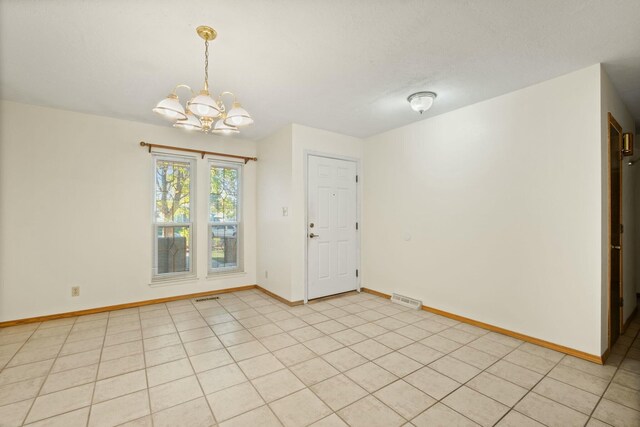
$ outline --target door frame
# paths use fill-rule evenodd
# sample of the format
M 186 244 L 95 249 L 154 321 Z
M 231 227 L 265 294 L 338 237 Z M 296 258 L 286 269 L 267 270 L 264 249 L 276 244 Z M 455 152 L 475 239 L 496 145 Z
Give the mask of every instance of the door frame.
M 307 229 L 309 221 L 308 204 L 309 206 L 309 191 L 308 187 L 309 159 L 312 156 L 353 162 L 356 166 L 356 174 L 358 177 L 356 184 L 356 219 L 359 225 L 356 235 L 356 266 L 359 271 L 361 270 L 361 233 L 362 229 L 361 218 L 361 187 L 362 183 L 361 174 L 361 159 L 354 157 L 328 153 L 312 150 L 303 150 L 304 160 L 303 164 L 304 192 L 304 227 L 303 231 L 305 238 L 304 263 L 304 304 L 308 304 L 308 286 L 309 282 L 308 271 L 308 242 Z M 361 273 L 356 279 L 357 292 L 361 292 Z
M 607 236 L 608 234 L 607 259 L 607 307 L 608 329 L 608 353 L 610 353 L 612 347 L 611 338 L 612 329 L 611 316 L 611 271 L 612 267 L 611 262 L 612 240 L 611 229 L 612 215 L 611 176 L 611 128 L 617 129 L 622 139 L 622 128 L 610 112 L 608 112 L 607 129 L 607 175 L 608 213 Z M 619 288 L 620 298 L 623 299 L 623 240 L 621 235 L 620 242 L 619 258 L 620 260 L 620 283 Z M 621 219 L 622 213 L 623 191 L 622 192 L 623 176 L 622 157 L 620 157 L 619 198 L 619 209 Z M 619 334 L 622 335 L 624 322 L 624 308 L 621 304 L 619 308 L 620 311 Z

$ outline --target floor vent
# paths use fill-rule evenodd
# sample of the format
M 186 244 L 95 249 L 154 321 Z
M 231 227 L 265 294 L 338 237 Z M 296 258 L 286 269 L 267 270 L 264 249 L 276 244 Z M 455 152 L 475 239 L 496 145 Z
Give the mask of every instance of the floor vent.
M 392 302 L 414 309 L 421 309 L 422 305 L 421 301 L 401 295 L 394 293 L 393 292 L 391 299 Z
M 214 296 L 210 297 L 206 297 L 194 300 L 197 302 L 207 301 L 212 300 L 217 300 L 220 298 L 217 296 Z

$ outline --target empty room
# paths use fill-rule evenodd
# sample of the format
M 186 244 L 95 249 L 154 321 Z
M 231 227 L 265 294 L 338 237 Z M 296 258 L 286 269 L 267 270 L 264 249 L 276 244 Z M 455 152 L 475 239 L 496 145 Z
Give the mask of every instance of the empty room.
M 640 63 L 640 2 L 636 0 L 276 0 L 194 1 L 0 0 L 0 427 L 35 426 L 223 427 L 640 426 Z

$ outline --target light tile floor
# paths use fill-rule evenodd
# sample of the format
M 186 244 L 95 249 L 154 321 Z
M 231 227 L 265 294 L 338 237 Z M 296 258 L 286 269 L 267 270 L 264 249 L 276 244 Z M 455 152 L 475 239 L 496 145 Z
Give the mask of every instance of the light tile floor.
M 368 294 L 354 294 L 291 308 L 255 290 L 220 295 L 217 300 L 187 300 L 0 329 L 0 426 L 67 426 L 308 426 L 494 426 L 640 426 L 640 323 L 636 319 L 618 342 L 604 367 L 518 340 L 423 311 L 413 311 Z

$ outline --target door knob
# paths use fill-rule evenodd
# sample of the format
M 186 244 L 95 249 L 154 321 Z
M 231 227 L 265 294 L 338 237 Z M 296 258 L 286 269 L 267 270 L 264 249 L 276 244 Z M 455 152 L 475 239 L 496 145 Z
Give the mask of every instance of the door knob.
M 611 248 L 613 249 L 620 250 L 621 248 L 620 246 L 616 245 L 612 245 Z
M 319 235 L 312 233 L 310 233 L 309 236 L 311 238 L 320 237 Z

